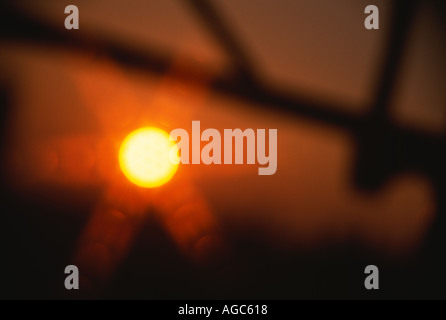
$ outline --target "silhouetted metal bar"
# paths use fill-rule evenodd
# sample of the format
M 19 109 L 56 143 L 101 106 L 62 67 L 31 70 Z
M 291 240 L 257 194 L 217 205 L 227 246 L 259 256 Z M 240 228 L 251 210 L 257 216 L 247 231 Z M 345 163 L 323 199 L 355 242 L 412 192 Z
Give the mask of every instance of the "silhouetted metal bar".
M 0 9 L 0 36 L 6 40 L 27 42 L 37 46 L 57 47 L 73 51 L 93 53 L 112 59 L 121 65 L 156 74 L 164 74 L 170 71 L 174 63 L 174 58 L 165 53 L 158 53 L 152 48 L 144 48 L 103 38 L 94 38 L 83 33 L 79 30 L 67 32 L 62 26 L 58 28 L 47 24 L 43 21 L 7 6 Z M 189 69 L 176 72 L 175 76 L 192 82 L 196 76 L 210 79 L 209 88 L 226 95 L 231 95 L 238 99 L 242 99 L 255 104 L 259 108 L 263 107 L 268 110 L 277 109 L 346 128 L 352 129 L 357 123 L 358 117 L 351 114 L 339 112 L 342 108 L 341 106 L 331 105 L 311 101 L 302 97 L 295 93 L 277 91 L 251 82 L 241 81 L 237 75 L 231 76 L 210 74 L 206 68 L 193 72 Z
M 205 29 L 211 33 L 232 61 L 238 76 L 244 81 L 252 82 L 258 80 L 255 70 L 252 64 L 252 60 L 243 48 L 243 47 L 237 39 L 214 6 L 211 1 L 203 0 L 184 0 L 195 12 L 206 28 Z
M 397 80 L 398 75 L 404 56 L 404 51 L 406 47 L 407 39 L 418 2 L 418 0 L 395 0 L 392 8 L 393 12 L 390 22 L 391 26 L 387 41 L 387 46 L 385 50 L 385 56 L 381 74 L 376 87 L 375 99 L 371 113 L 372 117 L 383 119 L 388 116 L 388 110 Z

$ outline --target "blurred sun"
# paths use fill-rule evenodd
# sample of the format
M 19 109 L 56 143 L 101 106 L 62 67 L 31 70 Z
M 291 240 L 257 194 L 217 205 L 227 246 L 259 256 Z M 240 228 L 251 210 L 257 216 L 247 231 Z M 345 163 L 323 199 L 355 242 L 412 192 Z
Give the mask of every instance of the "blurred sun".
M 169 141 L 169 134 L 162 130 L 154 127 L 144 127 L 131 132 L 124 140 L 121 145 L 119 153 L 119 161 L 121 169 L 127 178 L 136 185 L 147 188 L 152 188 L 160 186 L 169 181 L 175 173 L 178 167 L 178 149 L 173 141 Z

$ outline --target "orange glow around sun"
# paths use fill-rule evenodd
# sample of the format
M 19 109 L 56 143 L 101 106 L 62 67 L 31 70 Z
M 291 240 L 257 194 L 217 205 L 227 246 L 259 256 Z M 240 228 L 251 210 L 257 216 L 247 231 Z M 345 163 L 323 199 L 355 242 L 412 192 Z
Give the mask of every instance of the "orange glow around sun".
M 127 178 L 136 185 L 147 188 L 154 188 L 163 185 L 171 179 L 177 170 L 179 161 L 178 156 L 178 150 L 174 142 L 169 140 L 169 134 L 162 130 L 154 127 L 144 127 L 131 132 L 124 140 L 121 145 L 119 153 L 119 162 L 121 169 Z

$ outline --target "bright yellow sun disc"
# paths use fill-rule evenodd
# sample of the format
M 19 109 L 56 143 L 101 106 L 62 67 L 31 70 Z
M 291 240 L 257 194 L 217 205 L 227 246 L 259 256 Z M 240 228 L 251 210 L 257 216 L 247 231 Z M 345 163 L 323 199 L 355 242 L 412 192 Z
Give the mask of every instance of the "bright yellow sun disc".
M 164 131 L 160 129 L 152 127 L 146 127 L 134 131 L 127 136 L 120 147 L 119 156 L 119 161 L 121 169 L 125 175 L 130 181 L 139 186 L 149 188 L 157 187 L 169 181 L 175 173 L 178 167 L 178 150 L 174 142 L 169 140 L 169 135 Z

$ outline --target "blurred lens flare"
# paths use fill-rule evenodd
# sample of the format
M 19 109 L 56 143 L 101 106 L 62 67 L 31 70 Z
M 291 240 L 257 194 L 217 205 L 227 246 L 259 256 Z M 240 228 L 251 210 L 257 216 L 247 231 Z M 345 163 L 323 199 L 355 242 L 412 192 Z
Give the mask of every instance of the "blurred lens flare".
M 127 178 L 136 185 L 147 188 L 154 188 L 163 185 L 171 179 L 177 170 L 179 161 L 178 156 L 178 150 L 174 142 L 169 140 L 169 134 L 159 128 L 151 127 L 146 127 L 135 130 L 126 137 L 121 145 L 119 153 L 119 162 L 121 169 Z

